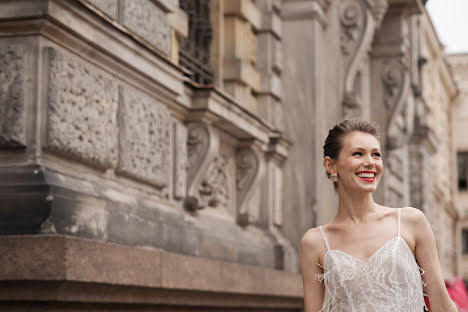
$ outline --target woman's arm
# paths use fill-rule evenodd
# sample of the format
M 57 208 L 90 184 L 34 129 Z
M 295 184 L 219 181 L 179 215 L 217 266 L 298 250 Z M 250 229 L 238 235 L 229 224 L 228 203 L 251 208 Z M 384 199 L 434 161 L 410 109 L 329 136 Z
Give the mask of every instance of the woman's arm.
M 321 239 L 320 233 L 318 228 L 315 228 L 308 231 L 301 240 L 300 263 L 302 277 L 303 283 L 305 312 L 317 312 L 321 310 L 323 305 L 325 289 L 323 284 L 316 280 L 316 275 L 322 273 L 322 269 L 318 266 L 320 254 L 323 250 L 323 243 Z
M 425 272 L 423 276 L 423 279 L 426 284 L 425 291 L 429 297 L 432 312 L 458 312 L 456 306 L 450 298 L 446 289 L 437 252 L 434 236 L 429 224 L 423 213 L 419 210 L 414 208 L 407 208 L 405 212 L 411 227 L 415 242 L 415 253 L 416 259 L 419 265 Z

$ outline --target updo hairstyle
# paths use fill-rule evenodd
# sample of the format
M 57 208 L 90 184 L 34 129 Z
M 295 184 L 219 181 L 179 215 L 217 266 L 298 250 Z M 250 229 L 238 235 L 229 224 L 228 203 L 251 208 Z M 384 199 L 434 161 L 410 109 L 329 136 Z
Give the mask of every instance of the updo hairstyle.
M 348 134 L 352 132 L 357 131 L 370 134 L 380 141 L 379 126 L 374 122 L 358 119 L 360 118 L 352 118 L 343 121 L 335 126 L 330 130 L 323 147 L 324 153 L 324 158 L 327 156 L 334 160 L 338 159 L 339 154 L 343 146 L 344 137 Z M 335 189 L 337 189 L 337 182 L 334 182 Z M 330 174 L 326 172 L 328 178 L 330 179 Z

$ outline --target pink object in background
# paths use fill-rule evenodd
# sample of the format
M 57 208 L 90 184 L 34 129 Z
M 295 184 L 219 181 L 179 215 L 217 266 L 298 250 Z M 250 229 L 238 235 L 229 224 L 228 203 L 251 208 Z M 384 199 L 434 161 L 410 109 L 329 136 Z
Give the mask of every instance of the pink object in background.
M 450 297 L 456 304 L 460 312 L 468 312 L 468 293 L 463 280 L 462 278 L 453 278 L 455 279 L 447 280 L 445 282 L 448 293 Z

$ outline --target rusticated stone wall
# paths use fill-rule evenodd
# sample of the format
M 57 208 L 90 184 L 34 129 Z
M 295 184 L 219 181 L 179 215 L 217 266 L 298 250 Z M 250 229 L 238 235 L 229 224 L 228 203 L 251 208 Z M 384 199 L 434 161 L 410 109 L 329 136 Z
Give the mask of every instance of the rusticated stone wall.
M 54 48 L 49 48 L 46 52 L 49 62 L 47 66 L 49 71 L 47 91 L 47 124 L 45 148 L 65 156 L 103 168 L 113 167 L 117 163 L 118 145 L 116 133 L 118 129 L 117 121 L 118 95 L 118 89 L 116 81 L 95 67 L 87 64 L 75 57 L 66 54 Z
M 7 45 L 1 45 L 0 56 L 0 72 L 2 79 L 2 85 L 0 91 L 0 105 L 1 131 L 0 144 L 5 147 L 22 147 L 26 144 L 25 131 L 25 112 L 24 101 L 25 75 L 24 70 L 25 64 L 23 47 L 15 45 Z

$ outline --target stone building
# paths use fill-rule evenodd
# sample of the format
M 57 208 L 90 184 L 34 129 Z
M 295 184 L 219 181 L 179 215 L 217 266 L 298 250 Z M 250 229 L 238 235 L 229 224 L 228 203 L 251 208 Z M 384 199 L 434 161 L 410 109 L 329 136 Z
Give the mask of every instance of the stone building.
M 452 118 L 456 115 L 455 106 L 458 93 L 454 78 L 449 66 L 442 46 L 427 14 L 424 14 L 420 19 L 420 26 L 422 30 L 421 40 L 422 44 L 421 55 L 422 69 L 422 100 L 424 104 L 419 109 L 424 110 L 425 120 L 417 127 L 427 132 L 426 139 L 424 143 L 425 149 L 424 153 L 420 151 L 410 164 L 417 170 L 423 171 L 425 175 L 420 181 L 415 181 L 414 192 L 415 199 L 410 204 L 423 209 L 430 223 L 436 239 L 440 261 L 445 278 L 461 275 L 458 266 L 459 245 L 457 239 L 458 235 L 456 231 L 458 220 L 461 214 L 461 208 L 455 194 L 456 186 L 455 174 L 454 141 L 453 123 Z M 415 139 L 420 140 L 419 135 Z
M 298 268 L 299 240 L 308 228 L 327 222 L 334 215 L 337 199 L 322 167 L 322 146 L 329 127 L 347 117 L 356 116 L 377 121 L 383 130 L 382 143 L 386 172 L 374 199 L 388 206 L 417 206 L 425 212 L 436 230 L 445 276 L 459 275 L 455 226 L 460 211 L 454 200 L 456 186 L 446 173 L 455 171 L 451 119 L 456 87 L 422 0 L 24 0 L 0 2 L 0 234 L 0 305 L 12 310 L 85 311 L 213 310 L 237 311 L 250 309 L 296 311 L 302 308 L 302 289 Z
M 456 183 L 456 190 L 455 195 L 457 204 L 460 210 L 460 218 L 457 230 L 458 239 L 460 240 L 460 250 L 458 262 L 459 266 L 458 270 L 463 273 L 463 278 L 468 279 L 468 188 L 467 184 L 468 174 L 468 136 L 465 135 L 468 128 L 468 77 L 467 73 L 468 67 L 468 54 L 456 54 L 448 57 L 459 91 L 459 95 L 455 102 L 452 122 L 453 142 L 453 146 L 456 164 L 456 174 L 454 175 Z

